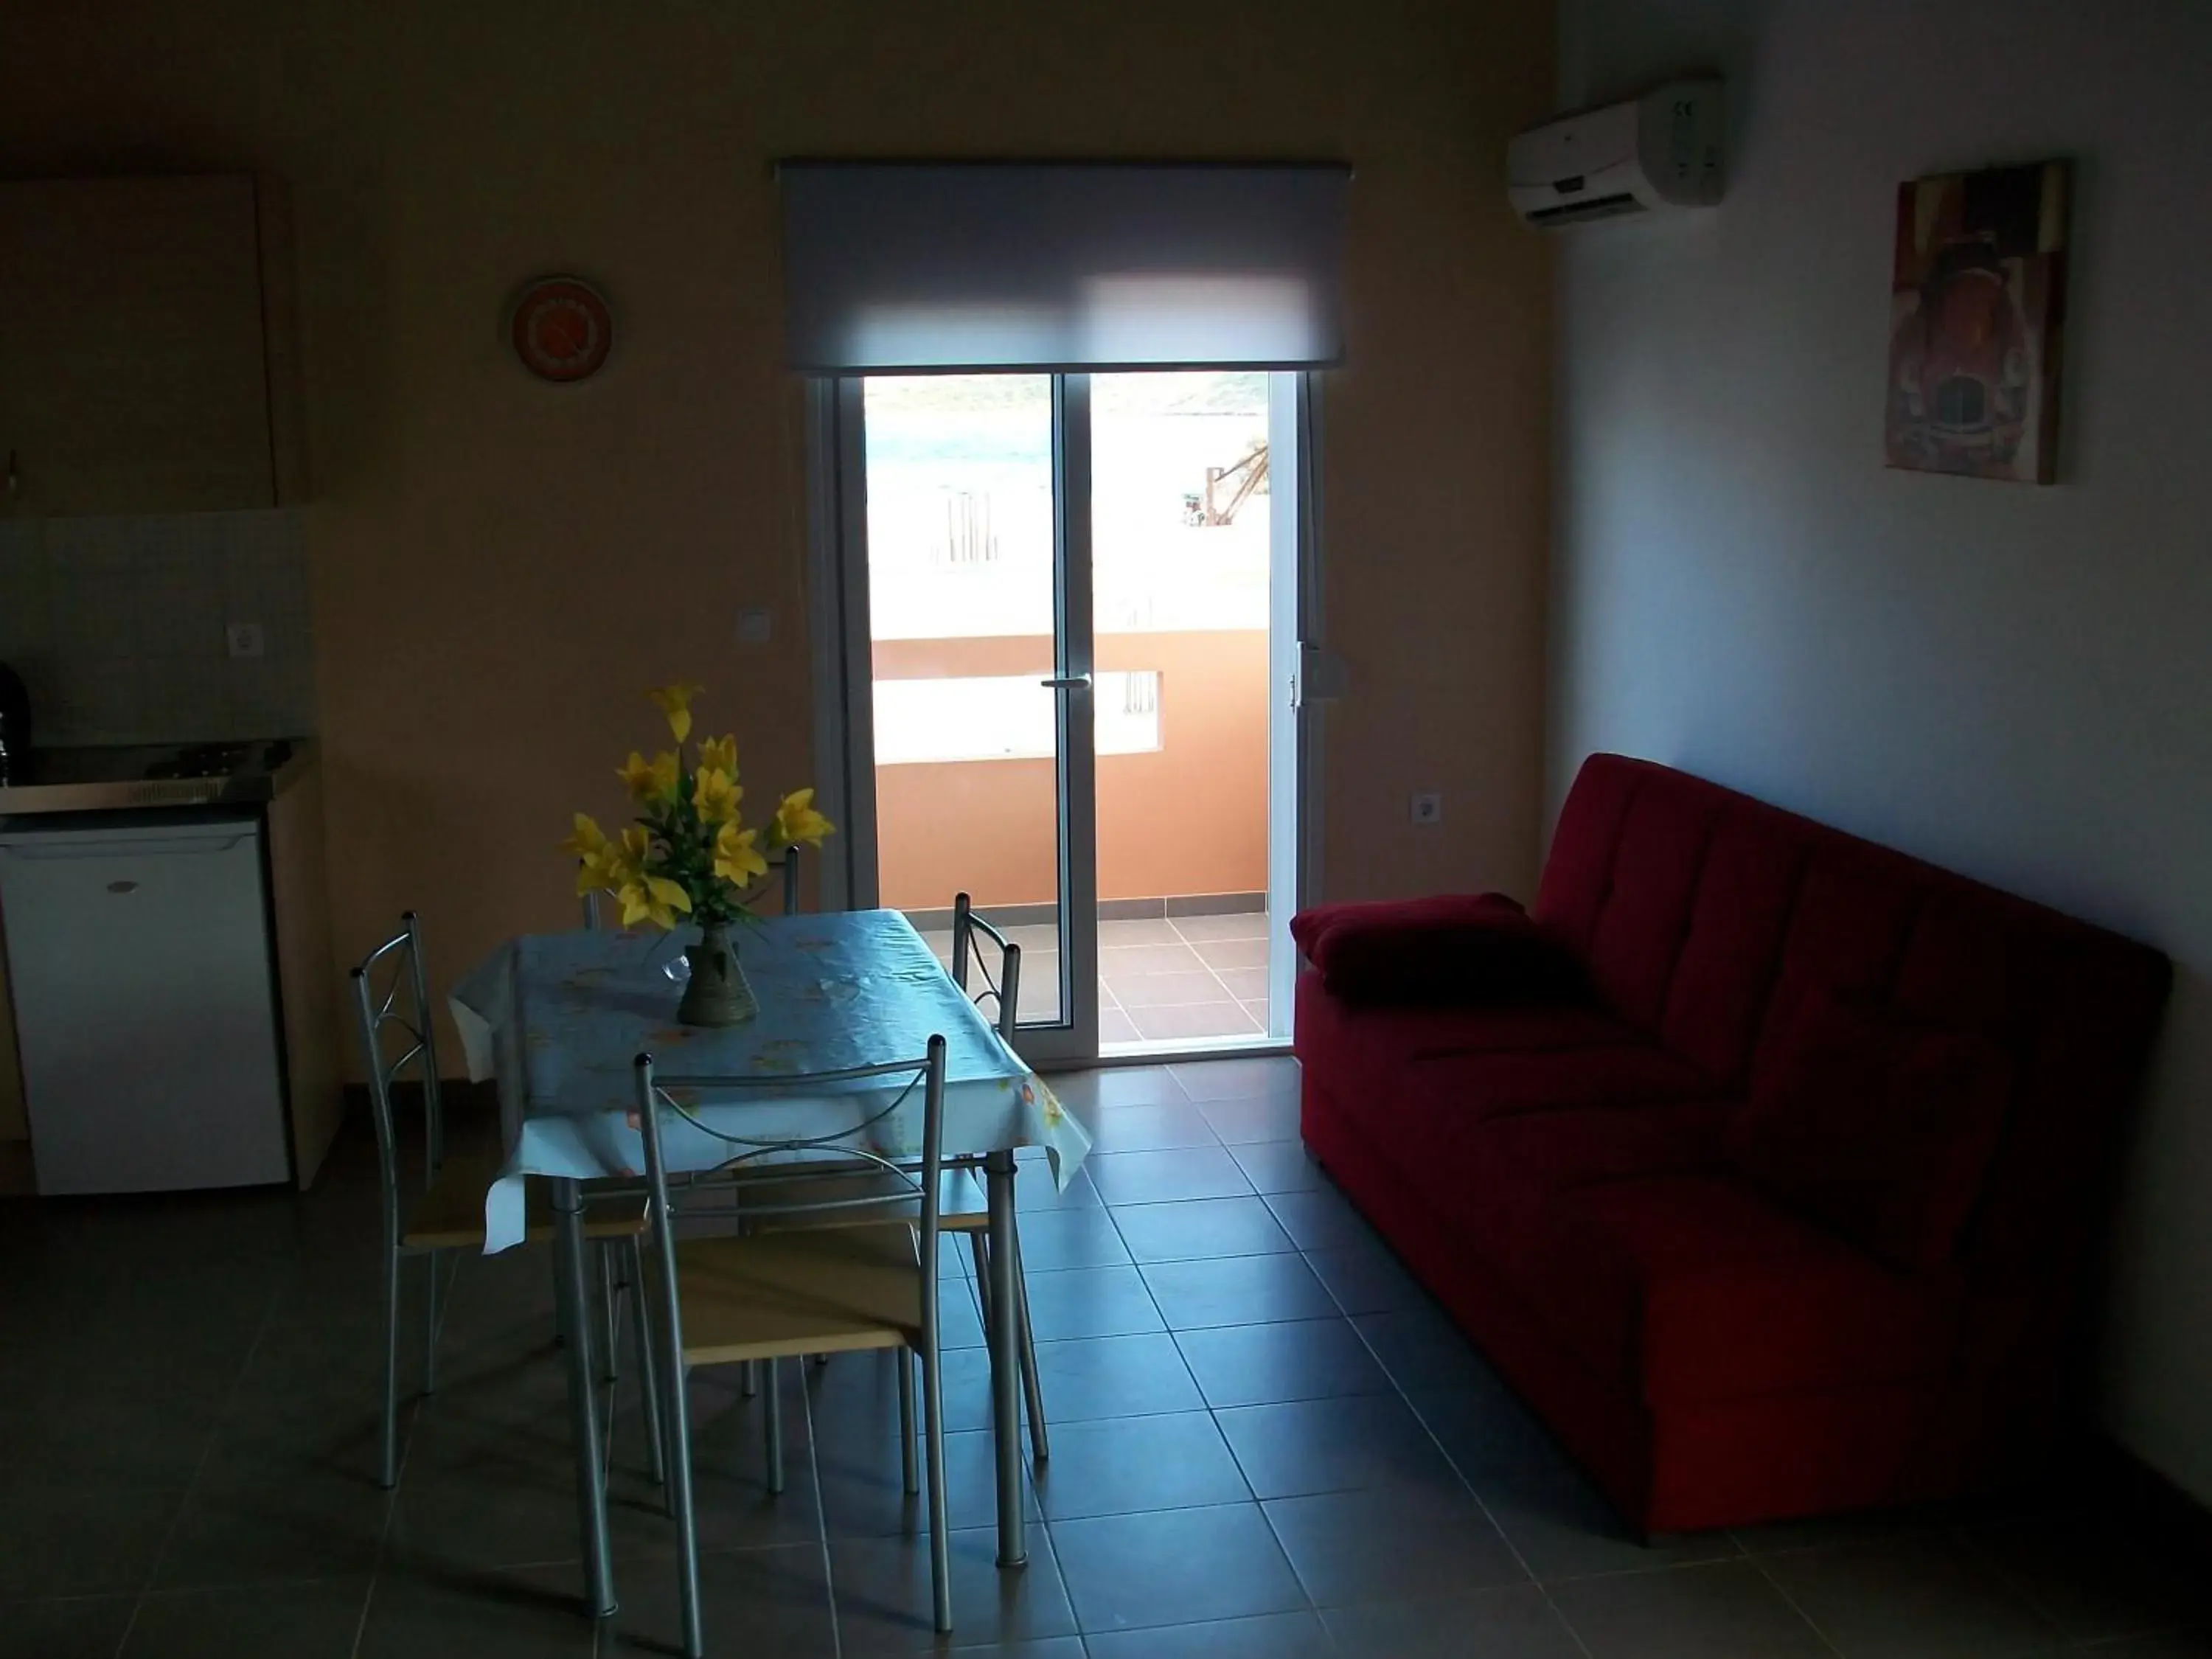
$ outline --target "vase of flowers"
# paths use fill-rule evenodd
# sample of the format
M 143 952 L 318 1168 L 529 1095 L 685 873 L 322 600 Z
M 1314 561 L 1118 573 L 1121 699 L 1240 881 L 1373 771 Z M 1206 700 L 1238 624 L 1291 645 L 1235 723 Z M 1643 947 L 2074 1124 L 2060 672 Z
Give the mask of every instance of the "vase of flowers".
M 620 905 L 625 928 L 643 922 L 672 931 L 682 916 L 700 929 L 700 941 L 685 948 L 690 975 L 677 1014 L 680 1022 L 698 1026 L 727 1026 L 753 1018 L 758 1007 L 733 947 L 732 928 L 752 919 L 757 883 L 769 872 L 769 857 L 796 845 L 818 846 L 834 828 L 813 806 L 811 787 L 784 795 L 764 830 L 744 823 L 733 736 L 702 738 L 687 752 L 694 722 L 690 705 L 703 687 L 680 682 L 647 693 L 667 720 L 677 746 L 648 760 L 635 750 L 618 771 L 637 810 L 635 821 L 611 839 L 591 816 L 579 812 L 565 848 L 579 860 L 578 893 L 609 892 Z

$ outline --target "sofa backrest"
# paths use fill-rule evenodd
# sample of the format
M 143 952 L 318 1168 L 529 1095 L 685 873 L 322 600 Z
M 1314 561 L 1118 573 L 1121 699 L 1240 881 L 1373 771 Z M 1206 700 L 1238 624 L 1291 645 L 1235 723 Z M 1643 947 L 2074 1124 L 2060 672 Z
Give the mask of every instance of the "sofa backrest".
M 2101 1166 L 2137 1085 L 2168 987 L 2171 966 L 2160 953 L 2107 931 L 1672 769 L 1622 757 L 1596 754 L 1585 762 L 1563 809 L 1532 913 L 1584 957 L 1598 994 L 1618 1012 L 1733 1089 L 1749 1088 L 1772 1062 L 1778 1038 L 1805 998 L 1829 989 L 1916 1019 L 1978 1032 L 2014 1055 L 2018 1079 L 2005 1138 L 1966 1243 L 1970 1255 L 2014 1261 L 2057 1241 L 2081 1220 L 2096 1185 L 2084 1164 Z

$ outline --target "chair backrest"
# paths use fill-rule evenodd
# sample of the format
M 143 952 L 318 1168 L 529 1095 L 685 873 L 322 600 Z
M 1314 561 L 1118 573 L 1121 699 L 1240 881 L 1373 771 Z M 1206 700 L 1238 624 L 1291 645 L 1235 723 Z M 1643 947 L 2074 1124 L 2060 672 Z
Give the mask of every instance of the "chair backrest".
M 789 916 L 798 915 L 799 891 L 799 848 L 793 846 L 787 848 L 776 868 L 780 868 L 783 915 Z M 597 931 L 601 926 L 599 892 L 595 890 L 583 894 L 580 900 L 583 927 L 588 931 Z
M 426 1146 L 423 1182 L 427 1190 L 445 1161 L 444 1133 L 433 1014 L 417 913 L 404 914 L 400 930 L 381 944 L 350 971 L 363 1048 L 387 1216 L 395 1224 L 399 1177 L 393 1091 L 410 1064 L 416 1067 L 423 1103 Z
M 975 911 L 969 894 L 963 891 L 956 896 L 953 911 L 951 976 L 964 994 L 969 992 L 971 967 L 982 978 L 984 988 L 972 996 L 978 1005 L 995 1002 L 994 1023 L 1000 1036 L 1011 1047 L 1014 1042 L 1018 1018 L 1021 947 L 987 919 Z M 975 935 L 981 934 L 999 948 L 1000 970 L 996 980 L 975 957 Z
M 946 1044 L 943 1036 L 932 1036 L 924 1057 L 814 1073 L 731 1076 L 659 1073 L 647 1052 L 635 1057 L 637 1109 L 652 1227 L 663 1261 L 672 1261 L 678 1212 L 672 1202 L 667 1137 L 672 1127 L 687 1142 L 684 1161 L 695 1173 L 675 1191 L 686 1201 L 714 1191 L 711 1174 L 744 1170 L 750 1174 L 743 1212 L 748 1221 L 837 1212 L 841 1219 L 867 1219 L 856 1212 L 880 1209 L 885 1220 L 909 1219 L 917 1229 L 923 1297 L 923 1335 L 933 1358 L 935 1352 Z M 854 1123 L 830 1134 L 744 1133 L 734 1122 L 715 1128 L 703 1121 L 701 1111 L 765 1093 L 785 1098 L 850 1095 L 858 1106 Z M 871 1133 L 906 1110 L 918 1089 L 922 1099 L 918 1150 L 898 1145 L 887 1155 L 868 1144 Z M 855 1160 L 874 1166 L 884 1178 L 856 1184 L 849 1179 Z M 786 1200 L 763 1196 L 762 1189 L 778 1181 L 776 1171 L 788 1182 Z

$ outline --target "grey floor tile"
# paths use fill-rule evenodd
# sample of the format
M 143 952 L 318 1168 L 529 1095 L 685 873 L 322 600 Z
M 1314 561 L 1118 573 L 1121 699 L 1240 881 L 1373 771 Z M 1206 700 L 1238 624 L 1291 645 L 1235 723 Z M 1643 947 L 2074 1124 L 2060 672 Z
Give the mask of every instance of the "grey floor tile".
M 143 1489 L 106 1475 L 74 1480 L 12 1482 L 0 1487 L 0 1600 L 141 1591 L 185 1499 L 182 1492 Z
M 1103 1206 L 1031 1212 L 1020 1216 L 1018 1224 L 1022 1267 L 1027 1273 L 1125 1265 L 1132 1259 L 1115 1224 Z M 964 1261 L 969 1255 L 965 1243 L 953 1246 Z
M 151 1595 L 142 1602 L 120 1659 L 235 1659 L 241 1655 L 283 1655 L 287 1659 L 350 1659 L 369 1594 L 368 1577 L 240 1586 L 222 1590 Z
M 814 1448 L 814 1462 L 823 1524 L 831 1538 L 891 1535 L 911 1533 L 927 1525 L 926 1498 L 905 1493 L 895 1423 L 864 1438 L 821 1437 Z M 994 1455 L 992 1437 L 988 1431 L 946 1434 L 947 1504 L 951 1524 L 957 1528 L 994 1524 L 997 1514 Z M 1028 1492 L 1024 1474 L 1025 1509 L 1035 1515 L 1035 1497 Z M 803 1470 L 792 1470 L 794 1484 Z
M 1266 1502 L 1262 1507 L 1310 1599 L 1320 1607 L 1445 1595 L 1468 1589 L 1528 1582 L 1511 1549 L 1471 1493 L 1390 1489 L 1331 1492 Z
M 707 1651 L 773 1653 L 779 1659 L 832 1659 L 838 1650 L 822 1547 L 812 1544 L 764 1549 L 702 1553 L 699 1561 L 701 1623 Z M 620 1655 L 679 1653 L 682 1626 L 676 1555 L 672 1538 L 617 1561 L 621 1607 L 604 1632 L 599 1650 L 601 1659 Z
M 803 1368 L 807 1413 L 817 1439 L 848 1442 L 872 1435 L 894 1436 L 897 1409 L 896 1361 L 890 1351 L 834 1355 L 828 1364 L 809 1364 Z M 990 1419 L 988 1350 L 979 1347 L 944 1352 L 945 1423 L 949 1433 L 988 1428 Z M 757 1447 L 763 1442 L 750 1419 L 737 1419 L 731 1446 L 735 1456 L 718 1452 L 714 1461 L 725 1470 L 760 1471 Z
M 1199 1107 L 1206 1122 L 1224 1144 L 1232 1146 L 1297 1139 L 1299 1133 L 1299 1101 L 1294 1086 L 1279 1093 L 1228 1100 L 1200 1102 Z
M 1265 1498 L 1378 1488 L 1400 1488 L 1443 1495 L 1465 1490 L 1463 1483 L 1404 1401 L 1394 1395 L 1367 1395 L 1245 1407 L 1217 1413 L 1218 1420 L 1256 1496 Z
M 1940 1534 L 1789 1552 L 1761 1557 L 1759 1565 L 1846 1659 L 2004 1659 L 2004 1656 L 2050 1652 L 2059 1644 L 2057 1629 L 1990 1567 Z
M 1231 1146 L 1231 1154 L 1256 1192 L 1263 1194 L 1310 1190 L 1328 1185 L 1328 1176 L 1299 1139 L 1291 1139 L 1242 1143 Z
M 1331 1186 L 1267 1194 L 1267 1200 L 1280 1223 L 1303 1250 L 1320 1249 L 1378 1241 L 1376 1233 L 1346 1200 Z
M 1594 1575 L 1655 1571 L 1689 1564 L 1728 1560 L 1741 1553 L 1732 1537 L 1722 1531 L 1683 1534 L 1651 1547 L 1632 1533 L 1595 1487 L 1542 1430 L 1498 1411 L 1494 1401 L 1478 1399 L 1478 1409 L 1462 1427 L 1438 1432 L 1455 1462 L 1536 1577 L 1547 1583 Z
M 1133 1044 L 1142 1041 L 1133 1021 L 1117 1004 L 1101 1006 L 1099 1017 L 1099 1040 L 1102 1045 L 1109 1049 L 1116 1045 Z
M 1753 1659 L 1834 1659 L 1833 1650 L 1773 1585 L 1750 1563 L 1740 1560 L 1583 1579 L 1550 1586 L 1552 1601 L 1594 1659 L 1711 1659 L 1722 1655 Z
M 2070 1641 L 2085 1642 L 2177 1627 L 2212 1626 L 2212 1587 L 2201 1565 L 2172 1554 L 2172 1540 L 2143 1534 L 2101 1516 L 2079 1516 L 1967 1529 L 1958 1534 L 1966 1547 L 2027 1596 Z
M 470 1659 L 593 1659 L 599 1632 L 582 1609 L 580 1567 L 566 1564 L 507 1571 L 434 1571 L 391 1565 L 380 1573 L 371 1593 L 357 1650 L 358 1659 L 417 1659 L 432 1653 L 465 1655 Z M 647 1595 L 642 1562 L 618 1561 L 618 1583 L 628 1595 Z
M 1322 1615 L 1343 1659 L 1585 1659 L 1584 1650 L 1540 1589 L 1523 1584 L 1442 1597 L 1407 1600 L 1329 1609 Z M 1707 1659 L 1724 1659 L 1717 1650 Z
M 1186 1368 L 1173 1338 L 1164 1333 L 1036 1343 L 1038 1372 L 1048 1422 L 1054 1425 L 1095 1419 L 1199 1409 L 1206 1403 Z
M 1163 1103 L 1154 1105 L 1123 1107 L 1100 1114 L 1092 1129 L 1094 1154 L 1158 1151 L 1218 1145 L 1218 1136 L 1206 1116 L 1194 1104 Z
M 2177 1630 L 2080 1645 L 2070 1650 L 2086 1659 L 2212 1659 L 2212 1629 L 2191 1631 Z
M 1255 1196 L 1121 1206 L 1109 1212 L 1131 1257 L 1139 1263 L 1224 1256 L 1291 1252 L 1295 1248 L 1264 1203 Z
M 1028 1563 L 1019 1570 L 1002 1571 L 996 1565 L 996 1528 L 957 1530 L 951 1535 L 951 1581 L 954 1631 L 947 1639 L 933 1632 L 929 1542 L 926 1533 L 895 1538 L 835 1540 L 830 1552 L 841 1652 L 849 1659 L 982 1645 L 1029 1643 L 1073 1633 L 1076 1626 L 1047 1531 L 1033 1525 L 1027 1534 Z
M 1194 941 L 1194 947 L 1203 961 L 1211 968 L 1218 969 L 1264 968 L 1268 964 L 1270 946 L 1267 939 L 1231 939 Z
M 1026 1274 L 1033 1338 L 1039 1343 L 1164 1330 L 1164 1323 L 1137 1267 L 1116 1267 Z
M 1434 1304 L 1424 1297 L 1382 1312 L 1357 1314 L 1353 1322 L 1395 1381 L 1409 1392 L 1486 1387 L 1495 1382 L 1495 1372 L 1470 1339 Z
M 137 1599 L 134 1595 L 0 1602 L 0 1659 L 112 1659 L 132 1618 Z
M 1059 1210 L 1100 1207 L 1102 1201 L 1091 1180 L 1087 1164 L 1075 1170 L 1065 1188 L 1056 1186 L 1042 1164 L 1024 1164 L 1016 1182 L 1016 1211 L 1022 1215 Z
M 1275 1254 L 1153 1262 L 1140 1269 L 1169 1329 L 1178 1331 L 1218 1326 L 1331 1318 L 1338 1313 L 1333 1298 L 1297 1254 Z
M 1061 1569 L 1079 1626 L 1089 1633 L 1229 1620 L 1304 1608 L 1306 1600 L 1258 1504 L 1099 1517 L 1058 1523 L 1052 1528 Z
M 1240 1503 L 1252 1496 L 1210 1413 L 1197 1412 L 1057 1424 L 1054 1427 L 1050 1460 L 1040 1467 L 1035 1480 L 1042 1512 L 1052 1522 L 1096 1516 Z
M 1093 1113 L 1128 1106 L 1188 1103 L 1189 1097 L 1168 1066 L 1112 1066 L 1084 1071 L 1048 1073 L 1045 1079 L 1057 1097 L 1089 1124 Z
M 1299 1611 L 1176 1626 L 1094 1634 L 1086 1638 L 1090 1659 L 1334 1659 L 1338 1648 L 1316 1613 Z
M 1101 920 L 1097 929 L 1101 949 L 1141 945 L 1170 945 L 1188 942 L 1164 916 L 1149 918 Z
M 1176 1334 L 1178 1347 L 1208 1405 L 1218 1409 L 1352 1395 L 1390 1393 L 1393 1386 L 1350 1323 L 1340 1319 L 1317 1320 L 1186 1330 Z
M 1346 1315 L 1361 1315 L 1419 1310 L 1432 1310 L 1434 1305 L 1426 1291 L 1388 1247 L 1376 1242 L 1306 1252 L 1308 1262 Z
M 1102 1199 L 1110 1206 L 1247 1195 L 1253 1190 L 1226 1150 L 1214 1146 L 1155 1152 L 1097 1155 L 1087 1160 L 1085 1169 Z
M 1179 941 L 1172 944 L 1128 945 L 1102 947 L 1098 956 L 1101 977 L 1109 981 L 1129 975 L 1175 972 L 1196 973 L 1204 971 L 1203 963 L 1191 945 Z

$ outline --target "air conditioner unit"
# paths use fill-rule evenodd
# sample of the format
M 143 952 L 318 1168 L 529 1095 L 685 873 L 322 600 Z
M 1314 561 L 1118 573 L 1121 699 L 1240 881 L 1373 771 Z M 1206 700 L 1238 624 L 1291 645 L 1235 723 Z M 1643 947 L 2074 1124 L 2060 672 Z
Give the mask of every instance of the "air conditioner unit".
M 1509 194 L 1514 206 L 1527 222 L 1545 229 L 1622 215 L 1713 205 L 1723 193 L 1723 83 L 1715 78 L 1668 83 L 1632 100 L 1567 118 L 1520 134 L 1509 147 Z

